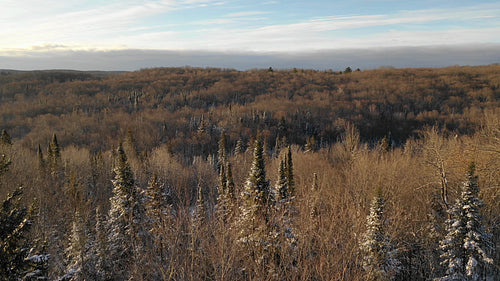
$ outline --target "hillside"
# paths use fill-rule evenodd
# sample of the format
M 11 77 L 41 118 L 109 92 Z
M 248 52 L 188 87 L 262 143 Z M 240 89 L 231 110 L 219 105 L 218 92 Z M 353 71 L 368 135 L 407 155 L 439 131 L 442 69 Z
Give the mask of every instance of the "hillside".
M 446 241 L 465 238 L 449 238 L 454 222 L 470 215 L 456 211 L 457 206 L 472 206 L 454 200 L 464 198 L 465 187 L 472 187 L 467 196 L 476 205 L 474 226 L 484 235 L 478 243 L 492 262 L 486 267 L 477 256 L 481 276 L 500 277 L 500 65 L 476 67 L 453 67 L 438 69 L 385 69 L 345 72 L 294 69 L 237 71 L 231 69 L 157 68 L 121 73 L 65 71 L 0 71 L 0 201 L 19 186 L 24 186 L 24 198 L 18 202 L 35 209 L 19 212 L 33 221 L 31 232 L 15 241 L 0 231 L 0 242 L 25 242 L 35 247 L 30 253 L 50 253 L 48 264 L 36 267 L 52 281 L 66 275 L 67 280 L 161 280 L 366 280 L 375 276 L 397 280 L 427 280 L 444 276 L 453 262 L 440 264 Z M 379 260 L 369 251 L 375 236 L 384 241 Z M 11 222 L 7 209 L 15 205 L 3 204 L 0 219 Z M 397 262 L 377 272 L 377 265 L 388 260 Z M 9 256 L 0 250 L 0 265 Z

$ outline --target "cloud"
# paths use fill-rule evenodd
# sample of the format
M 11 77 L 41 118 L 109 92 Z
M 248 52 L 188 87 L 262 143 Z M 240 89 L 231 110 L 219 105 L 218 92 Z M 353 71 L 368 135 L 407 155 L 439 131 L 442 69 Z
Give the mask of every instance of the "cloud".
M 237 51 L 272 51 L 291 52 L 341 48 L 413 46 L 499 42 L 500 26 L 500 4 L 488 4 L 448 9 L 430 9 L 366 15 L 341 15 L 306 18 L 299 17 L 289 24 L 276 24 L 273 16 L 268 19 L 264 17 L 268 12 L 257 9 L 244 11 L 228 2 L 212 0 L 150 0 L 139 3 L 125 0 L 102 6 L 93 2 L 87 6 L 77 8 L 70 6 L 71 0 L 59 5 L 54 5 L 53 11 L 39 1 L 29 0 L 25 12 L 14 5 L 6 6 L 9 11 L 14 11 L 15 18 L 0 11 L 0 38 L 8 38 L 8 40 L 0 40 L 0 50 L 25 48 L 29 50 L 31 46 L 52 45 L 74 46 L 75 50 L 90 49 L 143 49 Z M 210 11 L 214 14 L 210 19 L 205 16 L 177 19 L 169 21 L 151 20 L 153 18 L 175 18 L 179 10 L 199 9 L 200 5 L 218 6 L 223 5 L 225 13 Z M 48 6 L 57 0 L 47 0 Z M 206 10 L 196 10 L 196 15 Z
M 109 51 L 61 51 L 59 46 L 54 46 L 54 52 L 48 48 L 44 51 L 23 51 L 16 56 L 5 53 L 0 53 L 0 69 L 16 69 L 20 70 L 51 69 L 100 70 L 137 70 L 142 68 L 159 67 L 177 67 L 182 66 L 232 68 L 243 70 L 255 68 L 267 68 L 271 66 L 277 69 L 306 68 L 323 70 L 327 69 L 342 70 L 349 65 L 353 68 L 371 69 L 389 65 L 399 68 L 410 67 L 441 67 L 453 65 L 485 65 L 495 63 L 500 63 L 500 44 L 481 44 L 479 45 L 442 46 L 408 47 L 360 49 L 324 50 L 320 51 L 287 53 L 283 52 L 225 52 L 191 51 L 135 50 L 128 49 Z
M 247 11 L 243 12 L 239 12 L 227 14 L 226 13 L 225 17 L 235 18 L 233 17 L 245 17 L 258 15 L 269 14 L 269 12 L 259 11 Z

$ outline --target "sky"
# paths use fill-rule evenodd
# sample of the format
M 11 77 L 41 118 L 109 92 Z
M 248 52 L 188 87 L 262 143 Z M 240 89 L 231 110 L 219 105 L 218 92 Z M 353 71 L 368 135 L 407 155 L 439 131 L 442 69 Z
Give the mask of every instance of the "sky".
M 0 69 L 25 69 L 134 70 L 142 68 L 162 66 L 178 66 L 223 67 L 245 69 L 273 66 L 277 68 L 292 68 L 341 69 L 347 66 L 374 68 L 382 66 L 407 67 L 438 67 L 452 65 L 480 65 L 500 62 L 500 1 L 424 0 L 414 1 L 336 0 L 283 1 L 259 0 L 150 0 L 142 1 L 120 0 L 43 0 L 0 0 Z

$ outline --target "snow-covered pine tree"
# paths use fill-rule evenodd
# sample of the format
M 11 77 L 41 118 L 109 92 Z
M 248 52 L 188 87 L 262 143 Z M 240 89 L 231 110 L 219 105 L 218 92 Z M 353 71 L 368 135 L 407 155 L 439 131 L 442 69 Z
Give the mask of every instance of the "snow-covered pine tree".
M 225 165 L 227 161 L 226 144 L 227 138 L 225 133 L 224 130 L 221 134 L 221 136 L 218 145 L 218 160 L 217 165 L 218 171 L 220 174 L 220 167 Z
M 146 190 L 145 205 L 148 224 L 148 228 L 151 240 L 151 245 L 150 262 L 154 272 L 152 272 L 150 276 L 155 279 L 159 279 L 162 273 L 164 274 L 169 271 L 169 264 L 164 262 L 171 253 L 171 237 L 174 232 L 172 225 L 172 207 L 169 202 L 163 185 L 160 183 L 156 174 L 154 174 L 150 181 Z
M 127 280 L 129 277 L 131 266 L 134 260 L 134 245 L 138 242 L 134 240 L 136 235 L 134 227 L 137 217 L 138 193 L 135 186 L 134 176 L 131 169 L 121 143 L 120 144 L 117 151 L 117 157 L 114 169 L 115 177 L 113 181 L 113 195 L 110 199 L 110 207 L 108 215 L 108 222 L 109 228 L 107 245 L 108 247 L 108 258 L 111 263 L 111 278 L 115 280 Z
M 193 232 L 197 232 L 198 231 L 205 225 L 207 218 L 207 211 L 206 211 L 204 195 L 203 190 L 201 184 L 199 184 L 197 190 L 197 199 L 195 208 L 193 216 L 193 225 L 192 223 Z
M 263 152 L 263 147 L 261 139 L 257 136 L 254 146 L 254 155 L 249 176 L 246 182 L 244 189 L 241 194 L 240 216 L 237 225 L 239 232 L 237 240 L 254 263 L 261 268 L 267 268 L 269 271 L 269 266 L 274 266 L 274 255 L 272 243 L 277 236 L 272 227 L 271 218 L 274 200 L 269 186 L 269 182 L 266 178 L 265 166 Z
M 238 155 L 244 152 L 245 151 L 244 146 L 243 140 L 240 138 L 239 137 L 236 143 L 235 150 L 234 152 L 236 156 L 237 155 Z
M 91 250 L 87 259 L 92 261 L 88 264 L 94 264 L 94 267 L 88 271 L 93 278 L 89 280 L 102 281 L 106 281 L 111 280 L 111 261 L 108 257 L 108 240 L 105 216 L 101 212 L 100 208 L 98 207 L 96 208 L 95 219 L 96 222 L 95 227 L 95 232 Z
M 48 151 L 48 164 L 50 168 L 50 170 L 52 174 L 56 174 L 59 170 L 61 161 L 61 156 L 60 149 L 57 138 L 56 134 L 53 134 L 53 138 L 49 144 Z
M 58 280 L 63 281 L 68 281 L 70 280 L 75 281 L 80 280 L 84 280 L 86 274 L 83 271 L 85 260 L 86 259 L 85 252 L 86 241 L 84 225 L 83 219 L 78 211 L 75 211 L 72 226 L 71 232 L 69 236 L 69 242 L 67 247 L 65 251 L 66 259 L 66 269 L 63 276 Z
M 293 163 L 291 147 L 292 146 L 288 146 L 287 155 L 285 159 L 285 168 L 289 193 L 292 196 L 296 195 L 295 194 L 295 183 L 293 171 Z
M 478 197 L 479 191 L 478 178 L 475 174 L 475 164 L 471 163 L 466 174 L 466 180 L 462 185 L 460 196 L 449 210 L 450 217 L 446 223 L 446 237 L 440 242 L 440 247 L 443 252 L 441 256 L 442 260 L 442 265 L 446 266 L 446 275 L 436 280 L 449 281 L 462 280 L 466 281 L 487 280 L 487 266 L 494 261 L 488 257 L 488 252 L 493 249 L 490 241 L 491 235 L 487 234 L 481 221 L 480 209 L 484 204 Z
M 145 204 L 146 212 L 150 226 L 148 227 L 154 238 L 154 241 L 160 242 L 164 239 L 163 235 L 169 226 L 172 208 L 168 201 L 167 195 L 164 189 L 164 186 L 160 183 L 156 174 L 155 173 L 152 177 L 146 190 Z
M 295 211 L 293 206 L 294 196 L 290 187 L 289 174 L 291 174 L 293 180 L 293 170 L 287 168 L 289 164 L 288 159 L 292 154 L 285 156 L 285 159 L 281 160 L 278 169 L 278 177 L 274 189 L 276 202 L 272 225 L 277 236 L 276 240 L 271 242 L 276 253 L 275 260 L 279 275 L 282 276 L 292 269 L 296 259 L 296 249 L 297 239 L 292 227 L 292 217 Z
M 31 268 L 26 274 L 22 280 L 25 281 L 44 281 L 49 280 L 49 266 L 50 254 L 47 253 L 47 241 L 35 241 L 36 245 L 31 248 L 28 258 L 26 260 L 31 263 Z
M 33 243 L 27 238 L 32 227 L 33 208 L 23 207 L 20 203 L 22 198 L 23 188 L 19 187 L 2 202 L 0 206 L 0 280 L 20 280 L 24 277 L 36 272 L 36 265 L 46 261 L 47 256 L 36 255 L 29 250 L 32 249 Z
M 370 209 L 370 214 L 368 215 L 366 225 L 367 229 L 360 242 L 360 249 L 363 255 L 363 267 L 366 273 L 366 276 L 365 280 L 393 280 L 394 277 L 399 270 L 400 264 L 396 257 L 397 251 L 391 243 L 390 238 L 386 233 L 385 228 L 385 214 L 384 216 L 385 201 L 380 188 L 377 188 L 377 192 L 372 201 Z

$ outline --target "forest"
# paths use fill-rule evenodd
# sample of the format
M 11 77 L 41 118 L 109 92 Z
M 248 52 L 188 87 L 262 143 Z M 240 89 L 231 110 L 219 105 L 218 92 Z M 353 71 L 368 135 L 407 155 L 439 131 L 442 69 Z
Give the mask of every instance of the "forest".
M 133 72 L 27 71 L 0 70 L 0 280 L 496 280 L 500 279 L 500 67 L 496 65 L 437 68 L 324 71 L 301 69 L 257 69 L 245 71 L 210 68 L 151 68 Z

